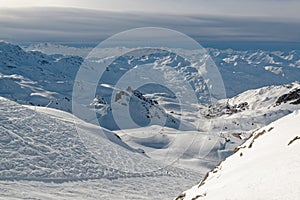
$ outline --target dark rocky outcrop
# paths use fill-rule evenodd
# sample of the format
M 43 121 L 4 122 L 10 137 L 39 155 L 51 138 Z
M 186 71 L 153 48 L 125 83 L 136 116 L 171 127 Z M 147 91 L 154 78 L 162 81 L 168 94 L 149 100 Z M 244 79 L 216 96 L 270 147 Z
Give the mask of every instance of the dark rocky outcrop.
M 296 89 L 292 91 L 290 91 L 290 92 L 279 97 L 276 102 L 276 105 L 280 105 L 282 103 L 286 103 L 292 101 L 290 104 L 294 104 L 295 105 L 300 104 L 300 89 Z

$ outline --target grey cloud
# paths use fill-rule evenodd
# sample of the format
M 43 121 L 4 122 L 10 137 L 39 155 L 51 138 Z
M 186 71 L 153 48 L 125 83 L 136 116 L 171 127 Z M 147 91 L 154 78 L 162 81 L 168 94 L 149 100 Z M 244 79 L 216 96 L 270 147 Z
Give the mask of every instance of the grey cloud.
M 71 42 L 79 43 L 88 42 L 98 42 L 110 36 L 119 32 L 134 28 L 149 26 L 161 27 L 173 29 L 184 33 L 192 37 L 200 42 L 213 41 L 267 41 L 290 42 L 300 42 L 300 22 L 285 20 L 279 20 L 273 18 L 238 17 L 218 16 L 184 15 L 161 14 L 159 15 L 134 12 L 128 13 L 99 11 L 83 9 L 59 8 L 27 8 L 25 9 L 12 9 L 0 10 L 0 24 L 1 30 L 0 35 L 0 39 L 16 42 L 36 42 L 40 41 Z M 267 2 L 272 0 L 263 0 Z

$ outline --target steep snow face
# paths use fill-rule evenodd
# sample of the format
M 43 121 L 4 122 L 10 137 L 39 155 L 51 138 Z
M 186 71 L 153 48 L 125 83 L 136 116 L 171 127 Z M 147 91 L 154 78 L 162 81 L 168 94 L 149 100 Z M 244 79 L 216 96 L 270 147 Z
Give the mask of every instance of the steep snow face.
M 299 126 L 300 114 L 298 110 L 290 114 L 254 132 L 250 138 L 243 144 L 236 148 L 235 153 L 220 164 L 205 176 L 205 177 L 199 184 L 184 192 L 176 198 L 177 200 L 198 199 L 214 199 L 218 200 L 227 199 L 243 199 L 247 200 L 260 199 L 285 199 L 289 200 L 298 199 L 300 195 L 299 184 L 300 186 L 300 156 L 299 152 L 300 148 L 300 139 Z
M 180 120 L 180 116 L 176 115 L 172 112 L 172 108 L 176 106 L 178 111 L 180 108 L 180 104 L 177 102 L 172 102 L 168 101 L 169 99 L 164 101 L 156 97 L 155 94 L 148 97 L 142 93 L 138 90 L 132 90 L 130 86 L 127 89 L 118 91 L 112 100 L 110 95 L 99 98 L 103 101 L 105 97 L 106 99 L 111 99 L 111 102 L 103 104 L 96 104 L 95 109 L 97 113 L 98 118 L 101 125 L 111 130 L 126 129 L 130 129 L 138 127 L 145 127 L 153 125 L 157 125 L 164 126 L 176 129 L 185 130 L 194 130 L 197 128 L 193 124 L 185 120 Z M 166 109 L 166 103 L 173 103 L 172 107 Z M 133 123 L 129 123 L 128 117 L 134 121 Z M 193 108 L 195 113 L 198 110 L 195 106 L 191 108 Z M 127 110 L 130 111 L 128 115 L 124 114 Z M 118 121 L 117 125 L 115 121 L 116 117 Z M 93 102 L 92 105 L 95 105 Z M 164 102 L 164 104 L 160 103 Z

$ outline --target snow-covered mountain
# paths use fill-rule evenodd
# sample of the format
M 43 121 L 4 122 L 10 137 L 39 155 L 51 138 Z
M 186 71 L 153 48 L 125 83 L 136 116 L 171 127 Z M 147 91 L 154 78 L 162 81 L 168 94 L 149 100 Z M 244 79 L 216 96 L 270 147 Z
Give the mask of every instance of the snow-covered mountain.
M 265 86 L 286 84 L 295 81 L 299 81 L 300 56 L 300 52 L 295 50 L 290 52 L 274 51 L 253 50 L 245 51 L 226 50 L 210 49 L 209 52 L 221 73 L 225 84 L 227 95 L 229 98 L 247 90 L 258 88 Z
M 0 92 L 1 96 L 6 97 L 14 101 L 17 101 L 24 104 L 32 105 L 47 106 L 71 112 L 71 97 L 73 84 L 77 71 L 83 60 L 81 57 L 54 55 L 49 56 L 37 51 L 33 51 L 27 52 L 21 49 L 19 46 L 10 44 L 5 42 L 0 42 Z
M 236 148 L 235 153 L 210 171 L 202 180 L 199 184 L 179 195 L 175 200 L 202 199 L 228 200 L 239 199 L 249 200 L 258 199 L 282 199 L 291 200 L 298 199 L 300 195 L 299 185 L 300 185 L 300 165 L 299 143 L 300 141 L 299 126 L 300 115 L 298 110 L 254 132 L 250 138 L 243 144 Z
M 87 48 L 78 48 L 52 44 L 48 43 L 26 47 L 30 50 L 41 50 L 48 53 L 49 55 L 35 51 L 25 51 L 18 46 L 4 42 L 0 42 L 0 46 L 1 66 L 0 70 L 1 80 L 1 95 L 13 100 L 27 104 L 45 106 L 71 112 L 72 91 L 75 76 L 83 60 L 81 57 L 69 55 L 86 55 Z M 234 96 L 249 89 L 252 89 L 270 85 L 278 85 L 299 80 L 300 74 L 298 51 L 286 52 L 243 51 L 208 49 L 209 54 L 211 55 L 222 75 L 228 97 Z M 171 67 L 180 72 L 189 83 L 195 92 L 200 102 L 207 102 L 209 95 L 208 89 L 201 74 L 184 58 L 172 53 L 166 51 L 150 49 L 152 50 L 141 52 L 134 51 L 118 58 L 107 68 L 100 81 L 97 89 L 96 96 L 103 98 L 107 105 L 102 108 L 97 109 L 99 121 L 102 126 L 114 130 L 119 129 L 112 116 L 110 105 L 112 101 L 111 97 L 114 85 L 118 82 L 123 75 L 138 65 L 142 65 L 158 63 Z M 139 98 L 139 101 L 133 101 L 130 97 L 128 106 L 131 108 L 142 108 L 145 112 L 135 112 L 134 117 L 140 125 L 148 124 L 151 109 L 159 106 L 163 106 L 167 113 L 162 112 L 158 115 L 164 115 L 171 121 L 165 125 L 174 128 L 180 126 L 177 119 L 182 117 L 177 115 L 181 107 L 171 91 L 157 85 L 150 85 L 139 88 L 132 88 L 143 95 L 157 101 L 157 106 L 141 106 L 147 103 L 144 98 Z M 269 70 L 267 70 L 272 68 L 281 67 L 280 71 Z M 62 53 L 66 51 L 65 56 L 52 53 Z M 103 87 L 103 85 L 108 85 L 111 87 Z M 91 104 L 95 99 L 90 99 Z M 81 54 L 77 52 L 86 52 Z
M 80 46 L 82 47 L 75 47 L 58 44 L 46 42 L 44 43 L 39 43 L 27 45 L 22 47 L 24 49 L 27 51 L 39 51 L 43 53 L 48 55 L 59 54 L 64 55 L 86 57 L 88 54 L 92 49 L 92 47 Z
M 232 132 L 240 131 L 245 132 L 260 128 L 300 108 L 299 100 L 300 98 L 300 93 L 299 91 L 300 85 L 299 81 L 294 83 L 277 86 L 269 86 L 244 92 L 232 98 L 220 100 L 214 105 L 207 107 L 201 107 L 201 114 L 208 119 L 212 119 L 215 121 L 226 119 L 223 124 L 225 133 L 228 130 Z
M 232 97 L 247 90 L 272 85 L 278 85 L 290 83 L 294 81 L 299 81 L 300 53 L 298 50 L 288 51 L 277 51 L 255 50 L 241 51 L 229 49 L 223 50 L 208 48 L 207 51 L 212 58 L 222 75 L 226 89 L 227 96 Z M 92 49 L 86 47 L 80 48 L 70 47 L 58 44 L 44 43 L 36 44 L 25 47 L 26 50 L 34 50 L 41 51 L 47 54 L 58 54 L 82 56 L 86 56 Z M 109 52 L 109 49 L 105 50 Z
M 47 55 L 37 51 L 25 51 L 18 46 L 4 42 L 0 42 L 1 55 L 0 71 L 1 81 L 1 95 L 15 101 L 25 104 L 55 108 L 69 112 L 72 112 L 72 92 L 76 73 L 82 63 L 83 59 L 77 56 Z M 113 91 L 112 87 L 116 84 L 122 75 L 135 66 L 141 64 L 147 64 L 155 62 L 163 62 L 168 61 L 168 65 L 176 66 L 185 60 L 167 52 L 155 52 L 149 51 L 146 55 L 146 57 L 140 56 L 126 55 L 115 60 L 107 69 L 100 80 L 97 90 L 95 98 L 100 97 L 108 105 L 96 108 L 99 121 L 102 126 L 112 130 L 119 129 L 112 116 L 111 103 L 111 96 Z M 130 99 L 128 99 L 128 104 L 139 124 L 143 125 L 148 124 L 149 118 L 154 121 L 163 116 L 167 119 L 165 125 L 175 128 L 179 126 L 179 120 L 170 115 L 164 111 L 157 101 L 152 100 L 143 96 L 145 94 L 134 88 Z M 90 99 L 89 105 L 92 107 L 95 99 Z M 174 94 L 167 94 L 170 96 L 174 99 Z M 102 85 L 108 85 L 111 87 L 102 87 Z M 144 109 L 144 112 L 140 112 L 140 109 Z M 187 62 L 184 66 L 187 66 Z

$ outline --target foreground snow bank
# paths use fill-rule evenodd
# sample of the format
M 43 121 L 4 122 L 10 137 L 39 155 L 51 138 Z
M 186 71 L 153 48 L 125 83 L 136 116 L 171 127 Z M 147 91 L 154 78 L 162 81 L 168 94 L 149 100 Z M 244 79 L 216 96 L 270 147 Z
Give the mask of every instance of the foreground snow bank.
M 220 200 L 224 199 L 228 200 L 239 199 L 247 200 L 264 199 L 289 199 L 293 200 L 299 198 L 300 194 L 299 185 L 300 187 L 300 156 L 299 152 L 300 148 L 300 127 L 299 123 L 300 119 L 300 114 L 298 110 L 291 114 L 276 121 L 267 126 L 256 131 L 252 135 L 247 141 L 236 149 L 235 153 L 211 171 L 207 175 L 199 184 L 181 194 L 176 198 L 177 200 L 198 199 L 213 199 Z

